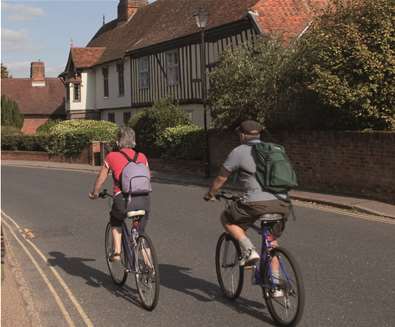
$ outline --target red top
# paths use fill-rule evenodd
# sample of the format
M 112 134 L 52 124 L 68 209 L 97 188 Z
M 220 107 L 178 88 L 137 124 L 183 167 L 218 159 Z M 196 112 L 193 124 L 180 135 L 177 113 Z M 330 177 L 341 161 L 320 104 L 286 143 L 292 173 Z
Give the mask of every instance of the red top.
M 121 192 L 120 187 L 117 185 L 123 168 L 125 167 L 128 162 L 126 158 L 122 153 L 118 152 L 111 152 L 107 154 L 104 163 L 104 165 L 112 171 L 113 179 L 113 186 L 114 194 Z M 137 162 L 144 163 L 148 168 L 148 162 L 146 157 L 143 153 L 139 152 Z M 127 154 L 131 158 L 129 159 L 133 159 L 135 155 L 135 150 L 128 148 L 122 148 L 121 150 Z

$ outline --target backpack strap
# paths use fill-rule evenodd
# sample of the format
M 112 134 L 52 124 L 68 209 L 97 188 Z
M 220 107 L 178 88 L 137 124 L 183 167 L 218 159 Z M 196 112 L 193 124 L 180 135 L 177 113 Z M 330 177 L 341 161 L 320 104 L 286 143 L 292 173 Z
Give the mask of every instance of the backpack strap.
M 118 151 L 122 154 L 123 154 L 128 161 L 128 162 L 132 162 L 133 161 L 135 163 L 137 163 L 137 159 L 138 159 L 139 152 L 135 151 L 135 154 L 132 160 L 126 153 L 121 150 L 122 151 Z

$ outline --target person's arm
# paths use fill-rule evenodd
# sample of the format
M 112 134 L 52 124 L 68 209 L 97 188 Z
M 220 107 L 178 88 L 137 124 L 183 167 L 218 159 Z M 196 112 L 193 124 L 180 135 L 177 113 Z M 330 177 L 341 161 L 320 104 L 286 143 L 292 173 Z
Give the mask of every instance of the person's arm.
M 217 193 L 223 185 L 224 185 L 231 173 L 223 167 L 221 167 L 221 169 L 218 175 L 214 180 L 212 184 L 209 189 L 208 193 L 206 194 L 204 198 L 207 200 L 211 200 L 214 199 L 215 193 Z
M 95 181 L 94 187 L 92 192 L 89 193 L 89 198 L 92 199 L 97 199 L 101 188 L 102 186 L 105 182 L 109 173 L 109 168 L 105 165 L 103 165 L 100 170 Z

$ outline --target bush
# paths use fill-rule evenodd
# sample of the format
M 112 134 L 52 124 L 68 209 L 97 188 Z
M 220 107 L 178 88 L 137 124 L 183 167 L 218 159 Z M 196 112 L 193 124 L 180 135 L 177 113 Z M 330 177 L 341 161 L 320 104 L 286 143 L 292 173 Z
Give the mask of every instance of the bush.
M 169 127 L 174 127 L 180 125 L 187 125 L 191 123 L 186 117 L 184 111 L 179 106 L 175 104 L 169 99 L 162 99 L 155 103 L 151 109 L 147 109 L 134 116 L 130 121 L 128 125 L 133 128 L 136 132 L 137 149 L 152 156 L 156 156 L 160 155 L 160 150 L 157 145 L 158 138 L 164 130 Z
M 395 115 L 395 91 L 394 84 L 395 72 L 394 65 L 395 59 L 394 44 L 395 26 L 393 22 L 395 11 L 393 0 L 361 0 L 357 1 L 335 0 L 311 26 L 298 45 L 292 69 L 290 69 L 284 84 L 284 93 L 287 92 L 288 102 L 284 106 L 285 112 L 280 122 L 284 127 L 291 126 L 313 129 L 362 130 L 367 128 L 376 129 L 390 129 Z M 290 124 L 285 120 L 292 116 Z
M 157 146 L 161 149 L 161 157 L 178 159 L 197 160 L 203 160 L 205 155 L 206 142 L 205 137 L 205 133 L 203 129 L 194 125 L 178 125 L 180 126 L 166 128 L 161 134 L 157 142 Z
M 12 126 L 17 128 L 20 129 L 22 128 L 24 119 L 22 114 L 19 111 L 19 109 L 17 103 L 11 99 L 4 95 L 2 95 L 1 98 L 1 125 L 4 126 Z
M 16 127 L 12 126 L 1 126 L 1 135 L 2 137 L 10 135 L 21 135 L 22 133 L 20 129 Z
M 51 119 L 44 123 L 44 124 L 39 126 L 36 131 L 36 134 L 49 134 L 50 131 L 52 127 L 53 127 L 63 121 L 61 120 L 51 120 Z
M 118 126 L 111 122 L 106 121 L 84 120 L 69 120 L 58 123 L 49 129 L 49 137 L 48 152 L 54 154 L 62 154 L 68 157 L 76 156 L 92 141 L 113 142 L 116 138 L 118 130 Z
M 43 136 L 14 134 L 13 135 L 9 134 L 9 135 L 2 135 L 1 149 L 11 151 L 45 151 L 47 150 L 49 138 L 47 136 Z

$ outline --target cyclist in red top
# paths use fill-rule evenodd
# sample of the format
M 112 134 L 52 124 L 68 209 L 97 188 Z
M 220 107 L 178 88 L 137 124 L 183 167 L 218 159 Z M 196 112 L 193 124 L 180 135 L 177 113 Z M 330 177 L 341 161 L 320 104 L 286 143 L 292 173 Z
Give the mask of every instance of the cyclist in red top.
M 110 213 L 110 221 L 112 228 L 112 234 L 114 242 L 114 252 L 111 258 L 113 260 L 120 260 L 121 256 L 121 239 L 122 235 L 121 228 L 121 222 L 125 219 L 127 210 L 145 210 L 146 214 L 140 223 L 140 228 L 143 231 L 147 223 L 150 206 L 150 195 L 145 195 L 133 196 L 130 203 L 121 191 L 119 184 L 119 179 L 123 168 L 127 165 L 128 161 L 124 155 L 118 151 L 113 151 L 108 153 L 102 166 L 97 176 L 94 186 L 93 191 L 89 193 L 89 198 L 93 200 L 97 199 L 101 188 L 105 182 L 110 172 L 112 172 L 113 182 L 113 204 Z M 121 150 L 131 158 L 135 157 L 135 134 L 134 130 L 128 127 L 121 127 L 119 131 L 117 145 L 119 150 Z M 146 156 L 142 153 L 138 153 L 137 162 L 144 163 L 148 168 L 148 162 Z

